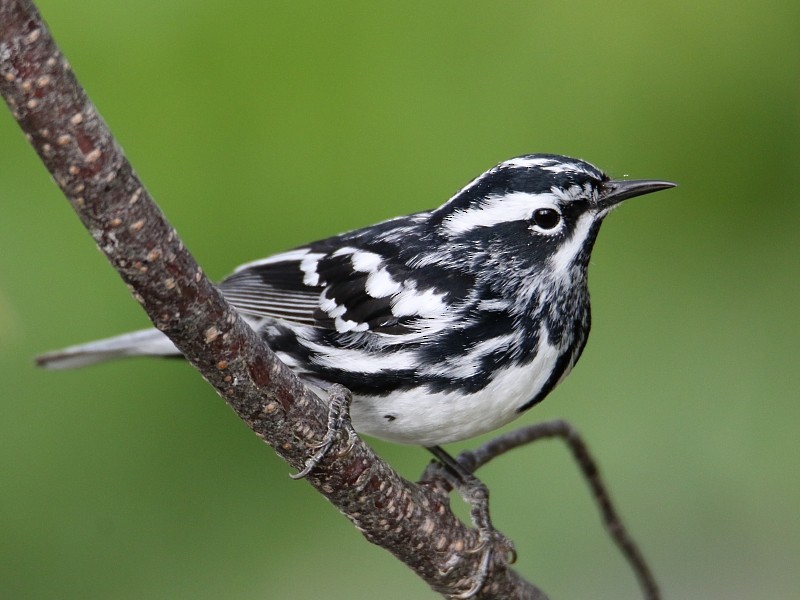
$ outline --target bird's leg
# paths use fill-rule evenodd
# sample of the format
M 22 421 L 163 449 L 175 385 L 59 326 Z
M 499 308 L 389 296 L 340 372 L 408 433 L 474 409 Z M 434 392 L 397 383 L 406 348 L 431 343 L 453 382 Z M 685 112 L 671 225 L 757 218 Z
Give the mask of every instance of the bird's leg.
M 425 447 L 435 456 L 442 468 L 437 474 L 444 477 L 448 484 L 458 491 L 461 496 L 470 506 L 471 519 L 479 534 L 479 544 L 471 551 L 483 553 L 480 568 L 474 579 L 472 587 L 458 598 L 470 598 L 479 592 L 488 574 L 491 561 L 495 552 L 500 551 L 502 559 L 512 563 L 516 561 L 516 552 L 513 542 L 494 527 L 491 521 L 489 507 L 489 491 L 486 485 L 439 446 Z
M 302 470 L 289 476 L 293 479 L 300 479 L 306 477 L 320 462 L 327 454 L 333 445 L 338 434 L 343 431 L 347 434 L 348 445 L 341 455 L 347 454 L 351 449 L 357 438 L 357 434 L 352 426 L 349 413 L 351 398 L 351 392 L 342 385 L 334 384 L 327 388 L 328 398 L 328 415 L 327 430 L 322 440 L 310 447 L 317 450 L 306 459 Z

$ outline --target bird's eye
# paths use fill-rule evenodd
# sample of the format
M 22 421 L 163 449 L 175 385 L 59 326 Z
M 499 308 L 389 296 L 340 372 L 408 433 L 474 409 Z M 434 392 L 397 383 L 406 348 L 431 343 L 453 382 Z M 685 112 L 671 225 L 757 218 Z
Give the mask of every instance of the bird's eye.
M 549 208 L 543 208 L 535 211 L 532 218 L 533 224 L 544 230 L 551 230 L 558 226 L 561 220 L 561 215 L 557 210 Z

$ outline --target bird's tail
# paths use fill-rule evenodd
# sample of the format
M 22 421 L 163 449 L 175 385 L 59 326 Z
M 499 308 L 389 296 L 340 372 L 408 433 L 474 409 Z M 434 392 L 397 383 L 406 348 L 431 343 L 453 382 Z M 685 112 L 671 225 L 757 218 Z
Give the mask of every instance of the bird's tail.
M 146 329 L 96 341 L 78 345 L 47 353 L 36 358 L 36 365 L 50 369 L 70 369 L 86 366 L 124 357 L 139 356 L 180 356 L 181 354 L 169 339 L 162 333 L 156 329 Z

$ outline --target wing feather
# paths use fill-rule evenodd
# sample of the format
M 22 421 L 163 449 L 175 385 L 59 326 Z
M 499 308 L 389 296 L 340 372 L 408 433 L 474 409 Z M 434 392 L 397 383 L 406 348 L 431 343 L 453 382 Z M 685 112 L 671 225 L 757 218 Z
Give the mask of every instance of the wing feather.
M 451 283 L 462 283 L 466 291 L 467 283 L 458 281 L 464 276 L 448 270 L 443 271 L 435 281 L 420 281 L 421 273 L 398 258 L 402 251 L 383 241 L 379 251 L 375 245 L 365 247 L 356 240 L 337 237 L 244 265 L 221 283 L 220 288 L 228 300 L 242 313 L 257 318 L 272 318 L 344 333 L 369 331 L 398 335 L 419 332 L 425 320 L 445 319 L 448 301 L 438 286 L 444 278 L 455 278 Z
M 397 334 L 412 331 L 407 327 L 399 327 L 399 321 L 392 311 L 392 295 L 376 298 L 367 291 L 372 272 L 359 271 L 354 266 L 355 256 L 361 256 L 360 265 L 363 269 L 364 257 L 356 249 L 344 246 L 329 252 L 318 252 L 316 248 L 310 247 L 293 250 L 242 266 L 220 284 L 220 288 L 228 301 L 243 314 L 259 318 L 271 318 L 343 332 L 352 331 L 378 331 Z M 372 262 L 376 264 L 384 260 L 378 256 Z M 395 283 L 398 290 L 403 286 Z

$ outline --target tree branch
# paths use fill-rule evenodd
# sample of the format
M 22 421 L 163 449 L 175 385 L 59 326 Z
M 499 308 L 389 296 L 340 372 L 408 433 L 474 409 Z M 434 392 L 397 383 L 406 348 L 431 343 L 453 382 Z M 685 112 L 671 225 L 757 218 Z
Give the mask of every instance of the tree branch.
M 302 468 L 310 446 L 325 435 L 327 408 L 254 334 L 206 277 L 150 197 L 53 40 L 33 3 L 28 0 L 0 0 L 0 90 L 21 128 L 88 231 L 159 330 L 164 332 L 245 423 L 294 468 Z M 359 439 L 346 454 L 341 439 L 306 480 L 357 526 L 368 540 L 392 552 L 438 592 L 449 596 L 469 588 L 482 554 L 469 551 L 477 545 L 477 535 L 450 513 L 447 497 L 426 486 L 415 485 L 403 479 Z M 545 598 L 542 593 L 499 560 L 492 562 L 488 578 L 475 598 Z

